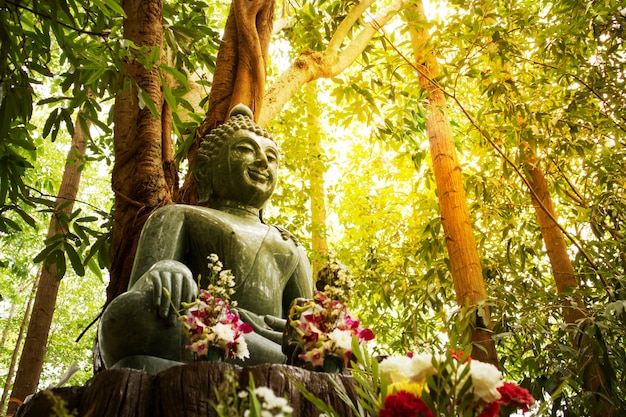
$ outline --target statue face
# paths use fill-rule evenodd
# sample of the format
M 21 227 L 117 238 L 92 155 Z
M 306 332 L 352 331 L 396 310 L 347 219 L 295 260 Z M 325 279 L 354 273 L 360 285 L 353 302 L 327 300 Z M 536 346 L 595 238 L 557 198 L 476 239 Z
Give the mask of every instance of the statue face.
M 213 195 L 219 198 L 232 200 L 258 208 L 262 208 L 272 194 L 276 186 L 279 157 L 279 152 L 276 144 L 272 141 L 247 130 L 239 130 L 234 133 L 233 137 L 227 140 L 221 150 L 213 170 L 212 181 Z

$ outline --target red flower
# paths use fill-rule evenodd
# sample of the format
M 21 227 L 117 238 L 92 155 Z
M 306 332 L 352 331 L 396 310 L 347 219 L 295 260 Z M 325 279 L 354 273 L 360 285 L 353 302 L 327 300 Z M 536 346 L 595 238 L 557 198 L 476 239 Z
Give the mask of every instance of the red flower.
M 487 404 L 480 415 L 477 417 L 496 417 L 498 416 L 499 408 L 499 403 L 498 401 L 494 401 L 494 402 Z
M 459 362 L 466 363 L 467 363 L 471 361 L 471 357 L 470 356 L 464 357 L 465 356 L 465 352 L 461 351 L 455 351 L 454 349 L 450 349 L 450 355 Z
M 363 329 L 358 333 L 358 337 L 363 340 L 368 341 L 374 339 L 375 337 L 374 333 L 369 329 Z
M 385 397 L 384 408 L 380 410 L 379 417 L 434 417 L 434 415 L 421 398 L 405 391 L 400 391 L 395 394 L 391 394 Z
M 520 387 L 513 383 L 509 382 L 504 382 L 501 386 L 497 388 L 498 392 L 502 395 L 498 402 L 498 403 L 506 405 L 512 404 L 520 408 L 524 412 L 530 410 L 528 406 L 534 404 L 535 401 L 531 394 L 525 389 Z

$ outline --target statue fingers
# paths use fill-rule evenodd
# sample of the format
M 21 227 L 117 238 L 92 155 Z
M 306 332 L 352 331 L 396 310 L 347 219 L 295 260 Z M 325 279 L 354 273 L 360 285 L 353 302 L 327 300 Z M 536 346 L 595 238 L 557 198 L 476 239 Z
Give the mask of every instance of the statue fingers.
M 172 286 L 171 273 L 166 271 L 161 271 L 160 276 L 163 290 L 164 288 L 170 293 L 169 297 L 161 293 L 160 301 L 158 305 L 159 309 L 159 316 L 163 318 L 167 318 L 170 308 L 170 301 Z
M 181 300 L 179 301 L 186 302 L 190 302 L 198 296 L 198 285 L 193 279 L 190 274 L 181 274 L 181 283 L 182 287 L 181 294 Z
M 184 285 L 183 279 L 183 275 L 180 273 L 174 273 L 172 281 L 171 281 L 170 306 L 173 311 L 168 315 L 170 322 L 173 323 L 177 320 L 177 314 L 175 314 L 178 309 L 180 309 L 182 293 L 182 289 Z
M 152 282 L 153 292 L 153 305 L 157 305 L 157 306 L 161 304 L 161 299 L 163 295 L 163 289 L 160 275 L 158 271 L 150 271 L 149 274 L 150 281 Z
M 282 332 L 286 329 L 287 320 L 285 319 L 280 318 L 276 316 L 266 315 L 264 318 L 265 323 L 273 330 L 280 332 Z
M 260 328 L 257 332 L 259 334 L 269 340 L 273 341 L 273 342 L 278 344 L 282 344 L 283 337 L 283 333 L 281 332 L 276 331 L 264 328 Z

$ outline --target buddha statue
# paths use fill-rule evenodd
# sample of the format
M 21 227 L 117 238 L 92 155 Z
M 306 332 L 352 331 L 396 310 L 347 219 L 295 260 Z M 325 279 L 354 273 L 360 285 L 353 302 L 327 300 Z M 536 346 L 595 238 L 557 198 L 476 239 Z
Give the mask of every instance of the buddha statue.
M 254 331 L 245 335 L 250 357 L 240 364 L 245 366 L 267 363 L 284 363 L 286 358 L 281 349 L 285 318 L 292 300 L 300 297 L 312 298 L 312 282 L 310 265 L 303 249 L 290 233 L 281 228 L 264 224 L 261 213 L 276 187 L 279 158 L 279 149 L 269 133 L 253 123 L 251 110 L 240 104 L 232 110 L 228 121 L 204 137 L 192 170 L 199 194 L 199 206 L 176 204 L 157 209 L 148 219 L 141 234 L 127 292 L 115 298 L 104 311 L 99 328 L 99 343 L 106 368 L 128 368 L 141 369 L 154 374 L 175 365 L 193 361 L 181 323 L 177 319 L 177 307 L 196 298 L 198 289 L 198 277 L 208 276 L 207 255 L 216 254 L 226 269 L 231 269 L 236 281 L 233 298 L 237 303 L 236 310 L 241 319 L 252 326 Z

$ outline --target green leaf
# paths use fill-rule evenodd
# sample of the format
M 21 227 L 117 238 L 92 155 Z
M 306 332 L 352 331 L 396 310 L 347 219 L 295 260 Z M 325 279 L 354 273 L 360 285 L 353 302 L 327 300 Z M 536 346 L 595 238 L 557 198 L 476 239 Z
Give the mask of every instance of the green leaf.
M 137 85 L 138 90 L 138 94 L 139 106 L 140 109 L 145 109 L 143 108 L 148 107 L 152 115 L 155 119 L 159 119 L 159 114 L 156 107 L 154 102 L 147 92 L 143 89 Z
M 65 252 L 70 261 L 72 267 L 78 276 L 84 276 L 85 272 L 84 265 L 83 265 L 79 255 L 71 244 L 65 241 L 64 246 Z
M 125 12 L 122 7 L 119 1 L 117 0 L 104 0 L 104 3 L 114 12 L 118 15 L 125 18 L 126 16 Z

